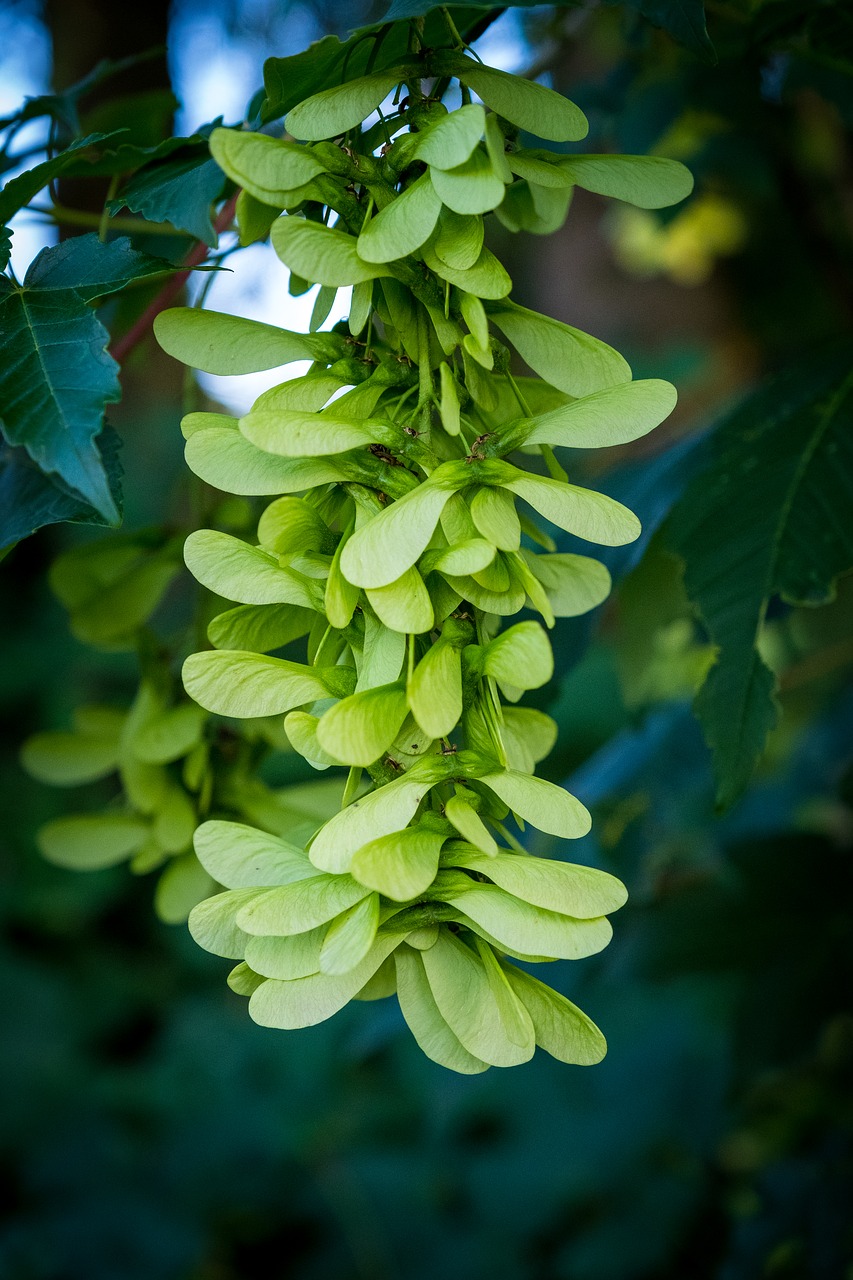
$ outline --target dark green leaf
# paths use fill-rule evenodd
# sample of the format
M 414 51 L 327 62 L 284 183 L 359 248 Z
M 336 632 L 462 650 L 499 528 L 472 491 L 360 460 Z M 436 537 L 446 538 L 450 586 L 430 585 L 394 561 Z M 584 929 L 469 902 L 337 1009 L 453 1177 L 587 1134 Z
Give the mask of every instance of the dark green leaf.
M 680 44 L 707 62 L 717 62 L 716 52 L 707 32 L 703 0 L 630 0 L 631 5 L 645 18 L 654 25 L 664 30 Z
M 71 144 L 66 150 L 48 160 L 34 166 L 10 181 L 0 191 L 0 224 L 6 224 L 17 211 L 26 206 L 40 190 L 57 177 L 79 157 L 77 153 L 113 135 L 103 134 L 93 134 Z
M 853 567 L 853 380 L 849 350 L 799 364 L 761 389 L 729 417 L 717 433 L 713 463 L 688 490 L 677 509 L 671 536 L 686 564 L 685 585 L 720 653 L 697 698 L 696 710 L 714 755 L 720 805 L 730 804 L 744 789 L 778 714 L 773 701 L 774 678 L 755 647 L 770 599 L 780 594 L 787 601 L 814 604 L 832 599 L 836 578 Z
M 23 448 L 13 449 L 3 446 L 0 450 L 0 550 L 11 546 L 45 526 L 66 521 L 85 524 L 104 525 L 103 517 L 89 504 L 42 473 L 31 460 Z M 121 509 L 120 475 L 121 469 L 118 459 L 118 436 L 107 426 L 97 442 L 105 467 L 116 506 Z
M 0 419 L 7 442 L 24 446 L 43 471 L 57 474 L 63 482 L 92 505 L 108 524 L 117 524 L 120 518 L 95 440 L 102 428 L 105 404 L 119 400 L 118 366 L 106 350 L 109 334 L 81 297 L 72 290 L 45 290 L 13 287 L 6 279 L 0 279 L 0 335 L 5 357 L 0 368 Z
M 70 238 L 54 247 L 43 249 L 28 268 L 24 281 L 24 287 L 41 291 L 74 291 L 87 303 L 119 290 L 132 281 L 174 270 L 170 263 L 133 250 L 128 236 L 105 244 L 100 242 L 95 233 Z
M 186 231 L 211 247 L 216 247 L 217 239 L 211 219 L 211 205 L 223 191 L 223 174 L 216 161 L 203 155 L 171 160 L 142 170 L 132 178 L 119 197 L 110 203 L 110 213 L 117 213 L 123 206 L 155 222 L 167 222 L 179 229 Z

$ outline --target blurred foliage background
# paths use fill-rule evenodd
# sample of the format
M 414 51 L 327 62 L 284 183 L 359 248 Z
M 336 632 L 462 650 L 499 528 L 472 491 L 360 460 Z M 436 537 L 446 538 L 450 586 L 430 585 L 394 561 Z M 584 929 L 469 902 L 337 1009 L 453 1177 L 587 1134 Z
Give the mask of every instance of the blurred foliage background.
M 686 161 L 698 179 L 694 197 L 664 214 L 613 208 L 581 190 L 562 233 L 511 245 L 517 299 L 614 342 L 640 376 L 669 377 L 681 390 L 677 415 L 639 445 L 580 461 L 576 471 L 638 510 L 646 529 L 641 543 L 609 555 L 617 591 L 594 617 L 557 624 L 555 681 L 534 699 L 560 722 L 559 746 L 541 771 L 575 791 L 594 813 L 593 835 L 559 854 L 616 871 L 632 891 L 606 953 L 573 966 L 571 991 L 607 1033 L 610 1054 L 600 1068 L 567 1068 L 545 1057 L 511 1071 L 458 1079 L 423 1058 L 394 1007 L 358 1005 L 312 1031 L 284 1034 L 255 1027 L 223 982 L 226 966 L 151 915 L 151 884 L 119 869 L 78 876 L 43 864 L 32 842 L 37 824 L 82 802 L 32 782 L 17 764 L 21 740 L 36 729 L 65 726 L 77 702 L 126 700 L 136 679 L 131 654 L 96 655 L 74 642 L 45 578 L 51 558 L 86 535 L 58 525 L 19 545 L 0 570 L 5 659 L 0 666 L 3 1045 L 0 1049 L 0 1276 L 15 1280 L 276 1280 L 487 1277 L 491 1280 L 849 1280 L 853 1275 L 853 866 L 853 582 L 842 579 L 835 601 L 818 609 L 772 602 L 760 638 L 760 653 L 778 675 L 783 716 L 749 789 L 725 812 L 716 811 L 710 755 L 690 705 L 714 654 L 684 590 L 676 529 L 709 473 L 718 423 L 761 381 L 851 334 L 853 323 L 853 16 L 848 5 L 807 0 L 709 0 L 707 43 L 664 21 L 677 6 L 654 1 L 510 10 L 486 35 L 514 68 L 549 74 L 591 117 L 590 150 L 653 151 Z M 65 87 L 97 62 L 167 45 L 170 53 L 137 63 L 106 96 L 87 99 L 91 128 L 108 113 L 168 133 L 177 83 L 184 131 L 215 113 L 238 119 L 244 107 L 226 73 L 255 89 L 264 55 L 295 52 L 314 36 L 376 18 L 353 4 L 248 2 L 117 7 L 92 0 L 0 5 L 6 60 L 37 38 L 52 54 L 54 87 Z M 185 517 L 180 443 L 181 375 L 150 341 L 137 348 L 124 373 L 124 401 L 111 416 L 123 436 L 127 528 Z M 67 183 L 65 205 L 94 199 Z

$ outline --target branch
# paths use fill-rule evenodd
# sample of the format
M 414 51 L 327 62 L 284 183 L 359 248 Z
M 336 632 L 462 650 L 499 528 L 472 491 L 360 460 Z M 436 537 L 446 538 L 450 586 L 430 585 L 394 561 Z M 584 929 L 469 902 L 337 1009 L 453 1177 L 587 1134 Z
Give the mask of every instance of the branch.
M 168 307 L 181 291 L 193 269 L 203 262 L 208 252 L 208 247 L 200 242 L 187 255 L 184 267 L 167 282 L 131 328 L 125 334 L 110 345 L 109 352 L 120 365 L 135 347 L 146 337 L 157 315 Z M 236 191 L 223 207 L 216 219 L 214 226 L 217 235 L 229 227 L 233 220 L 239 191 Z

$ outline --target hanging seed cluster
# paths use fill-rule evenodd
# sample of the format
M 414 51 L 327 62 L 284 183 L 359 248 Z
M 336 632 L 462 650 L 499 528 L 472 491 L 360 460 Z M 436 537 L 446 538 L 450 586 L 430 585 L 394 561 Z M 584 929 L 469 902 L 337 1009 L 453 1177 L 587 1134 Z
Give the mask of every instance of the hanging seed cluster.
M 562 451 L 620 445 L 653 430 L 673 409 L 675 389 L 660 380 L 633 381 L 624 358 L 600 340 L 511 301 L 511 276 L 483 242 L 486 217 L 510 230 L 549 234 L 563 223 L 576 185 L 648 208 L 674 203 L 689 193 L 692 180 L 681 164 L 654 157 L 572 155 L 519 144 L 520 135 L 559 144 L 584 138 L 588 123 L 577 106 L 546 87 L 491 69 L 456 47 L 422 50 L 401 63 L 306 98 L 285 119 L 290 141 L 244 130 L 216 129 L 209 140 L 214 158 L 241 190 L 237 208 L 242 243 L 269 237 L 297 288 L 320 285 L 309 334 L 208 311 L 180 308 L 161 314 L 155 330 L 164 349 L 191 367 L 217 374 L 250 373 L 308 359 L 309 373 L 263 393 L 243 418 L 192 412 L 183 421 L 188 465 L 207 485 L 230 494 L 269 498 L 252 541 L 216 529 L 195 531 L 185 543 L 185 561 L 201 586 L 234 604 L 210 623 L 210 647 L 187 658 L 182 680 L 193 705 L 236 723 L 237 736 L 282 719 L 288 741 L 316 770 L 349 766 L 340 809 L 324 822 L 270 822 L 271 805 L 251 802 L 248 774 L 220 792 L 208 790 L 196 812 L 218 814 L 195 830 L 195 851 L 204 873 L 225 889 L 193 908 L 189 928 L 201 947 L 239 962 L 228 980 L 263 1025 L 291 1029 L 319 1023 L 356 999 L 397 998 L 414 1037 L 428 1057 L 463 1074 L 525 1062 L 538 1045 L 564 1062 L 593 1063 L 605 1053 L 603 1035 L 579 1009 L 514 963 L 588 957 L 606 946 L 625 888 L 606 872 L 528 855 L 514 833 L 525 824 L 566 840 L 585 835 L 591 818 L 577 799 L 534 774 L 556 739 L 551 718 L 517 704 L 523 693 L 550 680 L 554 664 L 546 627 L 601 604 L 611 586 L 606 568 L 592 556 L 560 553 L 539 520 L 599 546 L 623 545 L 639 535 L 638 519 L 616 500 L 569 482 Z M 189 760 L 203 730 L 184 706 L 157 708 L 157 752 L 174 762 L 163 717 L 181 725 Z M 348 324 L 321 331 L 340 289 L 352 289 Z M 533 373 L 513 376 L 511 348 Z M 306 661 L 276 656 L 297 641 Z M 525 608 L 538 620 L 510 621 Z

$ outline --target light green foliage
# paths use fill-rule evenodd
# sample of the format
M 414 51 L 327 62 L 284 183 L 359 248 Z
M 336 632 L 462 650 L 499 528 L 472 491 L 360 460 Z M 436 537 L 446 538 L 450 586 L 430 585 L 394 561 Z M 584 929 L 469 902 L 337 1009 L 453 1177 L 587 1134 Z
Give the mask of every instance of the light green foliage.
M 282 262 L 299 276 L 325 286 L 344 287 L 385 275 L 391 274 L 382 263 L 375 264 L 360 257 L 358 250 L 358 241 L 351 235 L 339 230 L 297 218 L 283 217 L 274 224 L 271 237 L 273 246 Z
M 298 188 L 303 187 L 324 170 L 322 162 L 314 157 L 306 148 L 261 134 L 221 128 L 213 130 L 210 139 L 211 154 L 227 175 L 236 183 L 258 200 L 270 205 L 286 207 L 290 195 Z
M 357 241 L 357 252 L 366 262 L 383 263 L 404 257 L 420 248 L 433 232 L 442 206 L 440 197 L 431 184 L 429 175 L 423 175 L 365 225 Z
M 173 308 L 160 313 L 153 324 L 159 345 L 175 358 L 205 372 L 222 375 L 246 374 L 273 368 L 298 360 L 323 358 L 334 359 L 336 352 L 342 354 L 343 350 L 332 335 L 303 335 L 244 318 L 188 308 Z
M 291 1029 L 320 1023 L 353 1000 L 398 997 L 405 1019 L 427 1056 L 464 1075 L 527 1062 L 538 1045 L 564 1062 L 595 1063 L 605 1051 L 602 1035 L 575 1006 L 507 962 L 582 958 L 605 947 L 626 892 L 615 878 L 597 869 L 532 857 L 518 843 L 526 824 L 565 841 L 585 836 L 591 820 L 581 802 L 534 771 L 554 745 L 556 727 L 548 715 L 513 703 L 554 676 L 548 626 L 600 605 L 611 585 L 606 568 L 592 557 L 561 552 L 536 517 L 594 544 L 616 547 L 637 538 L 640 523 L 621 503 L 567 481 L 551 449 L 608 447 L 636 440 L 664 420 L 674 405 L 675 390 L 659 380 L 634 381 L 623 357 L 595 337 L 513 303 L 511 274 L 484 244 L 485 219 L 541 234 L 563 223 L 575 185 L 651 208 L 683 199 L 691 182 L 683 167 L 657 158 L 567 155 L 518 147 L 517 129 L 557 143 L 581 140 L 588 126 L 579 108 L 551 89 L 484 66 L 442 40 L 438 21 L 428 48 L 386 32 L 391 53 L 320 42 L 314 81 L 298 56 L 269 65 L 267 113 L 280 108 L 294 142 L 238 129 L 214 129 L 209 145 L 220 172 L 242 188 L 237 214 L 244 243 L 269 236 L 295 290 L 321 285 L 308 335 L 200 309 L 176 308 L 159 315 L 155 330 L 164 350 L 193 367 L 221 375 L 251 373 L 309 359 L 310 373 L 264 392 L 244 417 L 191 413 L 183 421 L 188 465 L 204 483 L 241 500 L 211 504 L 213 528 L 193 531 L 184 546 L 185 563 L 201 589 L 194 633 L 211 641 L 184 661 L 182 699 L 144 630 L 179 567 L 179 547 L 140 539 L 86 548 L 59 561 L 52 579 L 79 636 L 107 647 L 139 647 L 146 675 L 128 715 L 90 707 L 70 732 L 38 735 L 24 750 L 30 771 L 61 786 L 92 781 L 117 771 L 124 794 L 108 812 L 49 823 L 39 837 L 48 857 L 67 866 L 163 868 L 155 903 L 165 920 L 185 917 L 198 945 L 237 963 L 228 980 L 261 1025 Z M 298 754 L 323 776 L 272 793 L 258 780 L 257 765 L 270 750 Z M 457 109 L 423 98 L 424 87 L 451 82 L 466 90 Z M 349 321 L 319 333 L 339 290 L 352 287 Z M 512 377 L 507 342 L 535 376 Z M 392 93 L 386 119 L 365 128 L 365 120 Z M 209 592 L 231 603 L 212 621 Z M 515 621 L 526 605 L 543 619 Z
M 378 106 L 400 81 L 400 69 L 393 69 L 372 75 L 365 76 L 325 90 L 306 99 L 288 113 L 284 126 L 294 137 L 304 140 L 321 140 L 335 136 L 355 127 Z
M 490 318 L 535 373 L 555 387 L 573 396 L 587 396 L 631 379 L 631 370 L 622 356 L 606 344 L 566 324 L 516 305 L 493 308 Z

